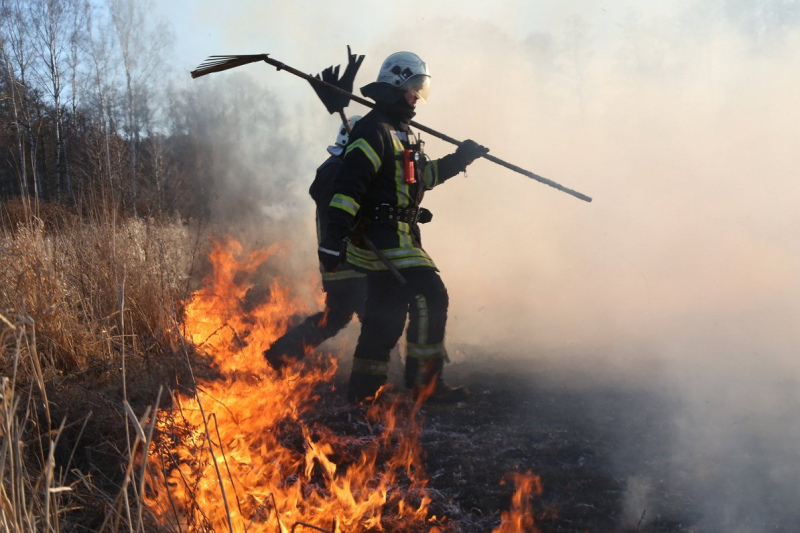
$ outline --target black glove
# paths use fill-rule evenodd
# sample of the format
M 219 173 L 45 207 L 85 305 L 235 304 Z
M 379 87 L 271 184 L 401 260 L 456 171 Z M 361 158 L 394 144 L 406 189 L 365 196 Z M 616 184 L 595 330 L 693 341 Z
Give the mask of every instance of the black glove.
M 334 239 L 324 239 L 320 244 L 318 251 L 318 257 L 321 265 L 326 272 L 336 272 L 344 262 L 346 255 L 347 243 L 347 239 Z
M 431 221 L 433 217 L 432 212 L 426 208 L 420 207 L 417 222 L 421 224 L 427 223 Z
M 464 169 L 476 159 L 484 155 L 489 152 L 489 149 L 481 145 L 470 139 L 467 139 L 459 145 L 455 152 L 456 157 L 458 158 L 461 165 L 462 170 Z

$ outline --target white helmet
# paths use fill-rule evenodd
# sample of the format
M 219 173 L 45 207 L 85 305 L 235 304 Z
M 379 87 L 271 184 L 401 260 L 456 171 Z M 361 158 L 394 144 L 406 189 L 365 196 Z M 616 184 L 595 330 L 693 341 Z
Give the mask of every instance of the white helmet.
M 411 52 L 401 51 L 390 55 L 384 61 L 380 69 L 376 82 L 362 88 L 362 94 L 380 100 L 388 98 L 391 91 L 387 91 L 386 85 L 402 91 L 413 91 L 422 103 L 425 103 L 430 91 L 430 74 L 426 64 L 420 57 Z
M 337 131 L 337 136 L 334 145 L 328 146 L 328 152 L 332 155 L 336 156 L 340 155 L 349 140 L 349 134 L 348 129 L 343 122 Z M 360 115 L 352 115 L 347 120 L 351 132 L 354 125 L 355 127 L 356 122 L 362 118 Z
M 423 103 L 430 92 L 430 74 L 426 64 L 420 57 L 411 52 L 402 51 L 392 54 L 385 59 L 382 65 L 377 79 L 377 83 L 387 83 L 404 90 L 414 91 Z

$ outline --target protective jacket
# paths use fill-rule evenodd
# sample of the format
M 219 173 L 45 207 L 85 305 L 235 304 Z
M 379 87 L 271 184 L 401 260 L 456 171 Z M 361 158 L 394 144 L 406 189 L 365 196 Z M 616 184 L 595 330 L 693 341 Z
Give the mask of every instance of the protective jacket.
M 400 104 L 379 104 L 356 124 L 345 152 L 344 162 L 334 181 L 334 192 L 328 212 L 328 229 L 331 235 L 344 237 L 349 230 L 356 228 L 347 250 L 347 261 L 358 270 L 367 271 L 387 270 L 386 266 L 375 254 L 359 244 L 359 231 L 369 238 L 398 269 L 438 269 L 423 248 L 417 219 L 420 205 L 424 192 L 464 170 L 467 165 L 456 153 L 431 161 L 424 156 L 421 143 L 408 125 L 414 113 Z M 408 176 L 405 162 L 409 159 L 414 160 L 414 173 Z
M 343 163 L 343 152 L 338 155 L 332 155 L 318 167 L 314 180 L 309 189 L 309 193 L 316 205 L 316 225 L 318 245 L 324 240 L 328 226 L 328 207 L 334 195 L 334 180 Z M 345 279 L 358 278 L 363 278 L 364 274 L 357 272 L 345 263 L 335 272 L 329 272 L 320 264 L 320 268 L 324 289 L 329 292 L 331 282 Z

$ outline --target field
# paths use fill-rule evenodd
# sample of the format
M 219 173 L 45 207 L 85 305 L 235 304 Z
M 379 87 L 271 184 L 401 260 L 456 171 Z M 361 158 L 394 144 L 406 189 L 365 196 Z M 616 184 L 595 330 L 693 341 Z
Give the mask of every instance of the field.
M 7 531 L 268 531 L 308 529 L 322 531 L 542 531 L 641 532 L 724 531 L 736 524 L 740 531 L 789 531 L 798 518 L 789 493 L 772 498 L 769 507 L 758 509 L 734 500 L 714 513 L 692 464 L 677 462 L 674 449 L 680 400 L 652 380 L 639 381 L 584 354 L 510 354 L 487 347 L 451 345 L 454 362 L 446 368 L 448 380 L 470 387 L 468 401 L 453 405 L 415 405 L 397 389 L 376 405 L 348 406 L 343 392 L 349 364 L 346 342 L 334 343 L 282 377 L 268 370 L 259 353 L 295 320 L 320 304 L 312 272 L 301 288 L 281 282 L 282 246 L 250 247 L 177 222 L 99 216 L 88 219 L 61 216 L 6 225 L 0 247 L 3 393 L 2 404 L 2 523 Z M 738 466 L 757 467 L 757 457 L 740 454 Z M 714 479 L 723 496 L 730 479 L 723 472 Z M 400 359 L 394 354 L 392 382 L 399 383 Z

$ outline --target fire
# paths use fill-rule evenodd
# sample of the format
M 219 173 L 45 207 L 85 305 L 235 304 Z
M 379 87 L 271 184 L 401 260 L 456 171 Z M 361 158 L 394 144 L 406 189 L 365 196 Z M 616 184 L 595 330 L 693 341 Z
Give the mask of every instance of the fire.
M 292 532 L 296 528 L 330 532 L 385 531 L 438 531 L 443 521 L 429 516 L 426 475 L 422 469 L 417 406 L 404 399 L 377 403 L 357 420 L 348 420 L 344 410 L 338 420 L 348 431 L 337 430 L 320 419 L 319 403 L 324 385 L 329 388 L 337 367 L 332 357 L 315 360 L 300 371 L 290 369 L 279 377 L 267 365 L 261 353 L 287 329 L 289 316 L 311 313 L 279 280 L 272 281 L 266 302 L 243 306 L 255 284 L 252 280 L 257 269 L 275 253 L 277 247 L 245 253 L 239 242 L 218 242 L 210 256 L 214 270 L 185 308 L 186 334 L 198 351 L 209 356 L 218 375 L 197 381 L 197 394 L 176 393 L 171 407 L 158 413 L 159 436 L 149 451 L 145 503 L 159 521 L 183 531 Z
M 535 528 L 532 507 L 530 501 L 531 496 L 539 496 L 542 492 L 542 488 L 540 478 L 530 472 L 524 474 L 516 473 L 508 474 L 515 484 L 515 493 L 512 498 L 512 506 L 511 511 L 501 513 L 501 525 L 491 533 L 502 533 L 539 532 L 538 528 Z

